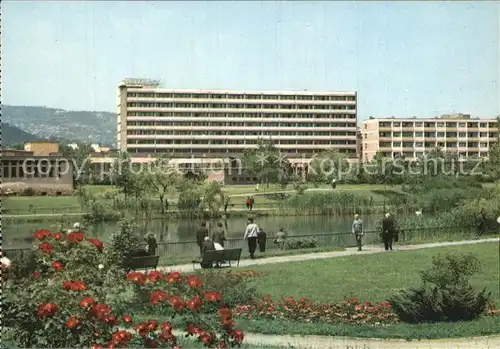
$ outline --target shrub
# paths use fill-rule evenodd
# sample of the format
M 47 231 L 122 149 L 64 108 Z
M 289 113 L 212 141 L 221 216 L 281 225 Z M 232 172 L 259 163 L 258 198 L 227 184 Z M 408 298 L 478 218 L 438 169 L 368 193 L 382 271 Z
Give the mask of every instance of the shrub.
M 159 323 L 153 319 L 136 324 L 128 313 L 131 305 L 137 302 L 140 295 L 146 294 L 151 308 L 159 308 L 162 313 L 173 318 L 178 316 L 185 320 L 187 336 L 195 336 L 207 347 L 231 347 L 243 343 L 243 333 L 235 329 L 231 310 L 220 302 L 223 295 L 216 291 L 205 291 L 201 280 L 195 276 L 185 277 L 175 271 L 166 275 L 155 270 L 146 274 L 139 272 L 125 273 L 105 265 L 104 246 L 99 240 L 85 237 L 84 232 L 74 232 L 64 236 L 42 230 L 36 232 L 36 237 L 40 242 L 37 252 L 37 269 L 31 278 L 18 285 L 7 280 L 4 290 L 6 295 L 5 323 L 17 347 L 60 348 L 147 347 L 166 347 L 179 348 L 170 322 Z M 202 313 L 210 314 L 201 318 Z
M 136 226 L 131 218 L 122 218 L 120 221 L 120 230 L 111 235 L 109 246 L 106 252 L 106 257 L 108 265 L 113 265 L 120 267 L 127 261 L 129 260 L 133 253 L 139 250 L 142 240 L 137 236 L 134 233 Z
M 458 256 L 448 255 L 435 257 L 431 267 L 421 272 L 421 277 L 423 284 L 419 287 L 402 291 L 389 299 L 394 311 L 403 322 L 414 323 L 448 321 L 463 321 L 472 320 L 487 312 L 490 301 L 491 294 L 486 292 L 486 288 L 477 293 L 469 283 L 469 278 L 475 273 L 479 271 L 479 261 L 471 255 Z
M 286 240 L 285 244 L 285 248 L 288 249 L 294 250 L 295 249 L 300 249 L 315 248 L 319 246 L 319 243 L 317 239 L 313 238 L 291 238 Z
M 299 182 L 295 182 L 297 183 L 294 183 L 294 188 L 296 191 L 298 195 L 300 195 L 304 193 L 307 189 L 307 185 Z

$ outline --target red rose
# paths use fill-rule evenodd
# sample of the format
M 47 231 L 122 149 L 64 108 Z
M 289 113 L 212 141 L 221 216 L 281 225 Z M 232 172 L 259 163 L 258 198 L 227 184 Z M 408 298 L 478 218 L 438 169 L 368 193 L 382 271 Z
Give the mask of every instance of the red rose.
M 157 330 L 158 326 L 158 322 L 155 320 L 148 320 L 147 325 L 147 329 L 151 332 L 153 332 Z
M 40 273 L 38 272 L 34 272 L 33 274 L 33 278 L 36 279 L 38 279 L 40 277 Z
M 198 288 L 202 286 L 202 280 L 197 277 L 193 275 L 189 276 L 187 283 L 189 287 Z
M 236 330 L 232 332 L 231 333 L 230 337 L 231 336 L 237 344 L 241 344 L 243 342 L 244 336 L 243 332 L 240 330 Z
M 88 289 L 86 285 L 83 280 L 71 280 L 69 281 L 64 281 L 62 285 L 62 288 L 68 291 L 84 291 Z
M 127 273 L 126 279 L 127 281 L 131 281 L 135 283 L 140 285 L 144 285 L 147 279 L 146 275 L 145 275 L 141 272 L 132 272 L 128 274 Z
M 173 309 L 177 311 L 181 311 L 183 310 L 185 305 L 183 300 L 178 296 L 174 296 L 169 298 L 169 302 Z
M 39 230 L 38 230 L 33 234 L 34 239 L 38 240 L 42 240 L 46 238 L 51 237 L 51 232 L 47 230 L 43 229 Z
M 108 324 L 109 325 L 119 325 L 119 320 L 113 315 L 109 315 L 104 317 L 104 322 Z
M 186 302 L 186 304 L 187 308 L 193 311 L 196 311 L 200 310 L 202 303 L 201 297 L 200 296 L 196 296 Z
M 209 302 L 217 302 L 221 301 L 222 298 L 221 293 L 214 291 L 208 291 L 206 292 L 205 293 L 205 300 Z
M 133 320 L 131 316 L 130 315 L 126 315 L 122 317 L 123 322 L 127 324 L 133 323 L 132 322 Z
M 90 297 L 85 297 L 87 298 L 83 298 L 80 302 L 80 307 L 87 309 L 94 305 L 96 303 L 95 299 Z
M 91 347 L 91 349 L 103 349 L 103 346 L 99 344 L 93 344 Z
M 93 238 L 88 238 L 87 241 L 95 246 L 100 253 L 102 251 L 104 247 L 103 243 L 99 239 Z
M 209 345 L 213 343 L 215 339 L 215 338 L 212 333 L 203 332 L 199 337 L 199 338 L 203 344 Z
M 145 341 L 145 347 L 148 348 L 158 348 L 158 342 L 155 340 L 148 338 L 146 338 Z
M 63 271 L 64 269 L 64 265 L 59 261 L 54 261 L 52 264 L 52 268 L 56 270 L 57 271 Z
M 47 242 L 43 242 L 39 245 L 39 249 L 43 252 L 41 253 L 47 254 L 51 254 L 53 248 L 51 244 Z
M 54 316 L 58 309 L 57 305 L 53 303 L 50 303 L 46 304 L 42 304 L 38 307 L 38 311 L 36 312 L 36 316 L 40 318 L 50 317 Z
M 62 234 L 59 232 L 53 234 L 53 238 L 56 240 L 61 240 L 62 238 Z
M 186 331 L 188 334 L 189 335 L 194 335 L 199 334 L 203 332 L 202 329 L 201 329 L 192 323 L 189 323 L 187 326 Z
M 153 290 L 150 295 L 150 301 L 152 305 L 154 305 L 162 303 L 166 301 L 168 296 L 166 292 L 159 290 Z
M 153 270 L 155 271 L 150 271 L 148 275 L 148 278 L 151 283 L 155 283 L 161 280 L 165 280 L 166 279 L 164 274 L 158 271 L 157 271 Z
M 83 241 L 85 233 L 83 232 L 73 232 L 69 234 L 68 234 L 66 239 L 71 243 L 78 243 L 82 241 Z
M 71 329 L 72 329 L 76 328 L 79 323 L 79 322 L 78 318 L 72 317 L 70 317 L 66 322 L 66 326 Z
M 182 279 L 182 277 L 180 273 L 178 272 L 170 272 L 169 274 L 168 272 L 167 279 L 169 284 L 172 284 L 180 282 Z

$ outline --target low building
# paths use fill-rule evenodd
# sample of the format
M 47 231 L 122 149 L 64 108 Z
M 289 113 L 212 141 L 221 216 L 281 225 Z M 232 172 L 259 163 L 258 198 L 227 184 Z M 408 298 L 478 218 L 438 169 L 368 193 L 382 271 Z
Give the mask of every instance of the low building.
M 25 150 L 2 149 L 1 154 L 2 183 L 0 188 L 2 194 L 26 194 L 29 190 L 32 194 L 41 195 L 67 195 L 71 194 L 74 188 L 73 165 L 72 160 L 64 158 L 59 151 L 59 144 L 54 142 L 41 141 L 39 142 L 31 142 L 25 143 Z

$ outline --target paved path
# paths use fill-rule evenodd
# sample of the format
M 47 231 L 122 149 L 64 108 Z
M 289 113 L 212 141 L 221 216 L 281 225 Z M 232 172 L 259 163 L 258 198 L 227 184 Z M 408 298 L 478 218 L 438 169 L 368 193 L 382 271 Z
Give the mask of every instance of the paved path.
M 358 253 L 357 248 L 348 248 L 344 251 L 322 252 L 283 256 L 271 257 L 253 260 L 249 259 L 241 260 L 239 266 L 241 267 L 245 267 L 268 264 L 303 261 L 321 259 L 335 258 L 356 255 L 364 255 L 385 252 L 382 247 L 374 245 L 369 245 L 364 247 L 363 251 L 359 252 Z M 468 245 L 472 244 L 494 242 L 500 242 L 499 238 L 488 238 L 490 239 L 470 240 L 451 242 L 431 243 L 427 244 L 405 245 L 398 246 L 394 249 L 393 253 L 396 251 L 403 251 L 450 246 Z M 168 272 L 170 271 L 189 272 L 193 270 L 193 264 L 185 264 L 181 265 L 159 267 L 159 270 Z

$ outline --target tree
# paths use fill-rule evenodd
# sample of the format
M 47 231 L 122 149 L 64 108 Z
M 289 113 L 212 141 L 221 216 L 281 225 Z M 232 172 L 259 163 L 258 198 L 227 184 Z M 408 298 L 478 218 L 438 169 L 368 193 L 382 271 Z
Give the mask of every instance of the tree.
M 258 178 L 259 182 L 268 186 L 271 183 L 286 183 L 291 175 L 291 165 L 288 159 L 274 144 L 272 140 L 266 141 L 260 138 L 257 148 L 245 149 L 240 159 L 243 165 L 244 169 L 254 176 Z
M 164 215 L 166 206 L 165 200 L 167 195 L 175 190 L 175 188 L 179 181 L 179 174 L 169 166 L 169 159 L 166 155 L 162 155 L 155 160 L 143 175 L 144 183 L 148 190 L 158 194 L 160 202 L 162 215 L 163 213 Z
M 60 150 L 64 157 L 72 160 L 73 164 L 73 176 L 76 184 L 84 184 L 89 183 L 92 177 L 90 157 L 92 150 L 91 145 L 82 143 L 79 143 L 76 148 L 70 147 L 66 145 L 61 145 Z
M 330 149 L 314 156 L 309 166 L 310 170 L 307 178 L 316 185 L 320 183 L 328 183 L 332 181 L 332 179 L 340 179 L 350 171 L 350 165 L 347 156 L 336 149 Z
M 138 194 L 137 187 L 140 183 L 138 183 L 137 176 L 134 172 L 132 168 L 132 164 L 131 160 L 129 156 L 126 152 L 120 152 L 119 156 L 115 161 L 113 165 L 113 180 L 115 184 L 120 190 L 124 194 L 125 198 L 129 198 L 133 193 Z
M 216 181 L 209 181 L 204 187 L 202 191 L 203 197 L 203 207 L 207 207 L 211 215 L 215 215 L 219 212 L 221 207 L 223 207 L 224 203 L 224 194 L 223 189 L 220 183 Z

